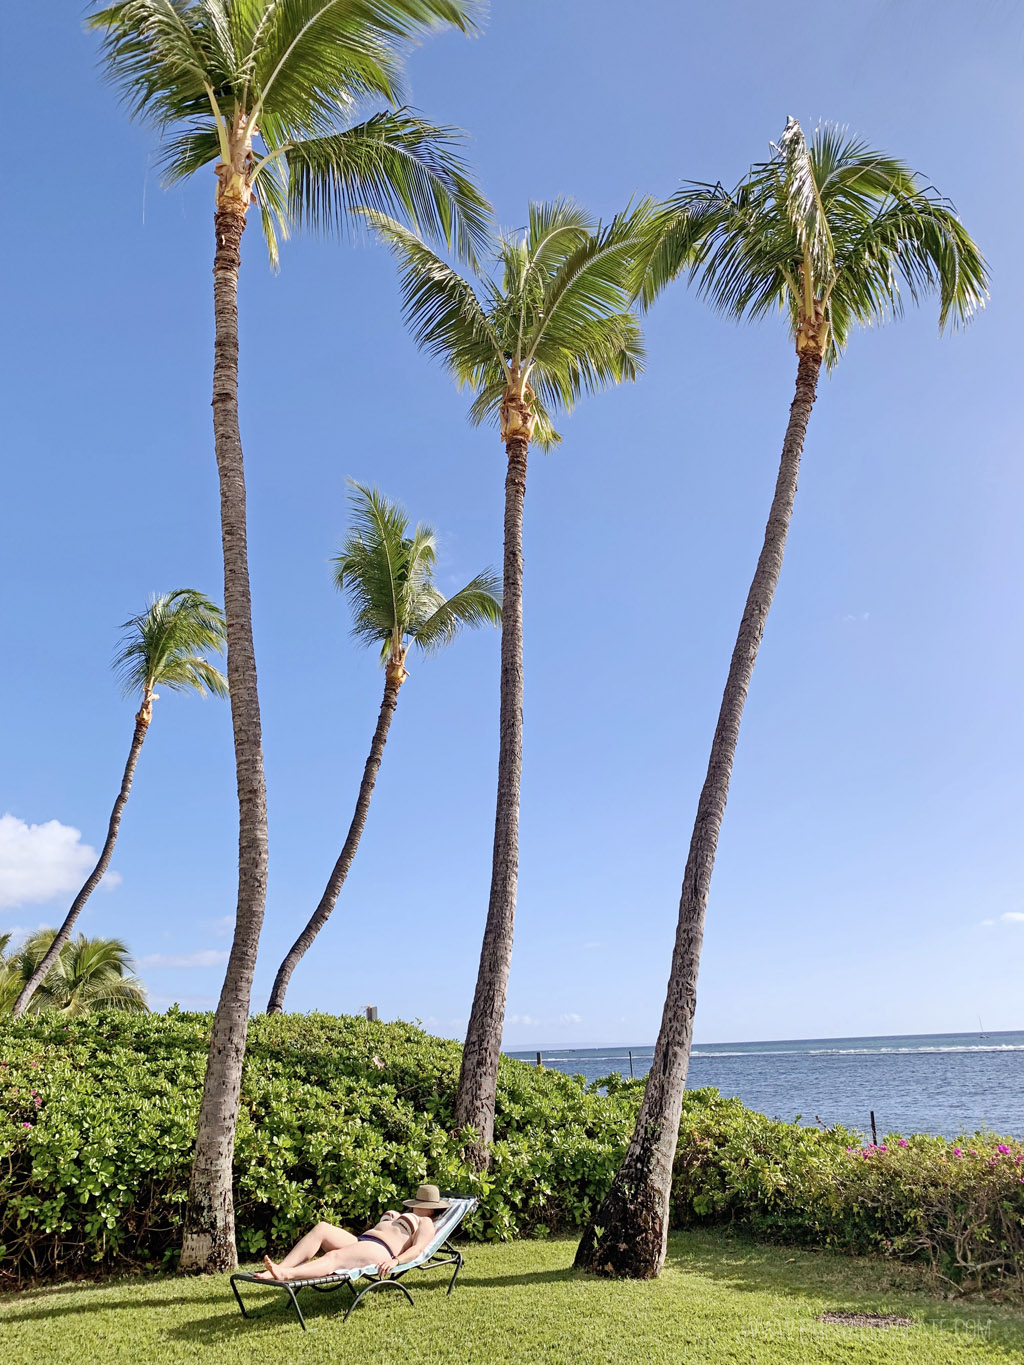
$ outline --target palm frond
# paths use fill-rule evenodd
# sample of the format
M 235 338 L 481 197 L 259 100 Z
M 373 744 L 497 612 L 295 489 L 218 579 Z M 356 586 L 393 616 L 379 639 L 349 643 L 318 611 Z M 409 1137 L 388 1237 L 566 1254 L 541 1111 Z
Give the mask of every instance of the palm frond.
M 479 272 L 474 286 L 431 251 L 416 235 L 384 215 L 367 213 L 367 221 L 398 258 L 405 319 L 419 348 L 442 361 L 458 384 L 474 390 L 468 417 L 473 424 L 498 421 L 503 399 L 512 392 L 529 403 L 535 419 L 532 442 L 546 449 L 560 440 L 553 419 L 558 410 L 570 411 L 580 395 L 638 375 L 643 363 L 643 345 L 638 319 L 628 310 L 634 291 L 635 259 L 643 247 L 655 207 L 649 200 L 632 206 L 606 226 L 593 222 L 573 200 L 557 200 L 550 204 L 531 204 L 527 229 L 500 234 L 495 253 L 495 278 Z
M 414 233 L 387 215 L 367 209 L 363 215 L 369 227 L 387 246 L 398 262 L 404 318 L 417 344 L 428 354 L 443 361 L 458 383 L 472 382 L 472 377 L 491 368 L 504 373 L 505 361 L 501 343 L 485 312 L 485 308 L 470 283 L 442 259 Z
M 352 215 L 366 208 L 391 217 L 403 217 L 426 236 L 452 247 L 463 261 L 475 262 L 477 252 L 490 241 L 490 207 L 473 183 L 457 150 L 463 139 L 457 129 L 433 126 L 405 110 L 380 113 L 348 130 L 294 144 L 287 149 L 289 212 L 297 222 L 319 231 L 336 230 Z
M 412 636 L 414 644 L 425 653 L 436 652 L 448 645 L 465 626 L 473 628 L 485 624 L 499 625 L 501 621 L 501 579 L 492 571 L 485 571 L 474 578 L 462 589 L 446 600 L 442 598 L 431 614 L 418 624 Z
M 193 690 L 204 696 L 207 690 L 222 696 L 227 694 L 227 681 L 206 657 L 210 652 L 222 653 L 227 643 L 223 611 L 195 589 L 181 589 L 152 599 L 147 610 L 123 623 L 121 644 L 112 664 L 121 681 L 123 696 L 140 695 L 160 684 L 176 691 Z
M 184 109 L 192 112 L 208 100 L 209 92 L 231 82 L 233 64 L 219 42 L 218 25 L 207 22 L 211 5 L 190 0 L 124 0 L 97 11 L 88 18 L 89 26 L 101 32 L 101 53 L 110 79 L 118 88 L 131 116 L 166 125 L 182 119 Z
M 672 196 L 657 219 L 641 263 L 638 293 L 645 307 L 685 266 L 712 307 L 730 316 L 755 318 L 777 309 L 785 313 L 794 336 L 810 305 L 822 307 L 829 325 L 825 362 L 833 366 L 846 346 L 853 326 L 878 324 L 903 313 L 904 295 L 916 303 L 928 292 L 939 295 L 939 326 L 962 325 L 985 303 L 988 271 L 981 253 L 960 222 L 951 206 L 901 162 L 828 125 L 821 126 L 808 144 L 792 119 L 770 161 L 756 165 L 731 192 L 720 185 L 688 185 Z
M 352 635 L 362 643 L 379 648 L 382 663 L 388 661 L 396 644 L 403 648 L 409 639 L 425 650 L 439 649 L 453 639 L 461 625 L 473 625 L 484 619 L 493 619 L 494 602 L 485 602 L 485 596 L 494 586 L 491 574 L 478 575 L 453 601 L 451 610 L 433 580 L 437 554 L 437 536 L 431 527 L 419 523 L 411 531 L 405 510 L 375 489 L 350 480 L 350 526 L 340 554 L 334 559 L 336 586 L 346 594 L 353 617 Z

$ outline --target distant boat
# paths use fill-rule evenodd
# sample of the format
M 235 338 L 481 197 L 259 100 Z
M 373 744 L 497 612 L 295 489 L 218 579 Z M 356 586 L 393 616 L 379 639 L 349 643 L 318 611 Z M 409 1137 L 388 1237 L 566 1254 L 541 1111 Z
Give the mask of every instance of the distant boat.
M 979 1037 L 985 1040 L 988 1036 L 984 1031 L 980 1014 L 978 1017 L 979 1023 Z

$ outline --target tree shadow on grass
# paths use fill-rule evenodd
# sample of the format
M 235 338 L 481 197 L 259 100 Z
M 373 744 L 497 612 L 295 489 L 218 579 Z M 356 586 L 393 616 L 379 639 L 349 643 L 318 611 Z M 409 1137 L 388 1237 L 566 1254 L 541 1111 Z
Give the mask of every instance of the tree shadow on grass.
M 872 1257 L 854 1257 L 782 1245 L 770 1246 L 739 1236 L 682 1235 L 670 1237 L 666 1267 L 680 1272 L 703 1275 L 738 1293 L 768 1293 L 781 1297 L 811 1300 L 832 1310 L 851 1312 L 892 1311 L 894 1304 L 930 1331 L 962 1339 L 966 1332 L 983 1330 L 986 1339 L 1024 1346 L 1024 1306 L 999 1304 L 986 1300 L 951 1300 L 944 1298 L 942 1286 L 927 1277 L 923 1267 Z
M 464 1271 L 458 1278 L 456 1293 L 459 1287 L 497 1288 L 502 1287 L 519 1287 L 532 1288 L 543 1283 L 557 1283 L 575 1280 L 583 1281 L 586 1277 L 569 1265 L 568 1267 L 501 1275 L 483 1275 Z
M 121 1311 L 142 1312 L 156 1308 L 186 1308 L 190 1303 L 199 1306 L 204 1301 L 195 1299 L 194 1295 L 182 1294 L 174 1297 L 126 1297 L 119 1301 L 108 1298 L 88 1303 L 65 1301 L 57 1303 L 42 1302 L 36 1307 L 10 1314 L 5 1320 L 12 1323 L 49 1320 L 56 1317 L 69 1316 L 78 1317 L 91 1314 L 108 1314 Z

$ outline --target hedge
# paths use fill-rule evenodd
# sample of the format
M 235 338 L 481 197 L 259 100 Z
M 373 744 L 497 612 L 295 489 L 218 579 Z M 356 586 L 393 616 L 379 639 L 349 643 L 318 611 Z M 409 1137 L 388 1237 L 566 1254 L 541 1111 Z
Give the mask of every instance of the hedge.
M 596 1210 L 628 1143 L 643 1085 L 614 1076 L 597 1083 L 502 1058 L 492 1171 L 476 1176 L 462 1162 L 452 1111 L 461 1049 L 411 1026 L 344 1016 L 258 1016 L 251 1023 L 236 1147 L 236 1226 L 241 1259 L 284 1247 L 319 1219 L 363 1226 L 425 1179 L 479 1195 L 480 1207 L 464 1226 L 469 1237 L 498 1239 L 575 1230 Z M 0 1026 L 0 1284 L 105 1271 L 175 1267 L 211 1016 L 172 1011 L 165 1015 L 131 1016 L 109 1013 L 63 1021 L 52 1014 Z M 987 1136 L 952 1145 L 940 1139 L 895 1136 L 877 1149 L 861 1147 L 855 1134 L 770 1120 L 709 1089 L 687 1093 L 671 1211 L 675 1226 L 729 1224 L 771 1240 L 922 1259 L 954 1286 L 1024 1292 L 1024 1148 Z

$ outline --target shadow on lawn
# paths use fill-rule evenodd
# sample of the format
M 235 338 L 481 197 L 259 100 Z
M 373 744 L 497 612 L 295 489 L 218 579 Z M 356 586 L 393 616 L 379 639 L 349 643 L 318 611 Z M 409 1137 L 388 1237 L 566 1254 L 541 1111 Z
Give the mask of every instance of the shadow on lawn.
M 1020 1305 L 996 1304 L 986 1300 L 944 1300 L 941 1286 L 927 1278 L 923 1267 L 867 1257 L 846 1257 L 799 1248 L 765 1245 L 738 1236 L 728 1238 L 681 1234 L 670 1238 L 666 1266 L 682 1273 L 703 1275 L 732 1290 L 812 1300 L 823 1309 L 850 1312 L 901 1311 L 932 1332 L 962 1339 L 966 1332 L 980 1332 L 985 1338 L 1019 1346 L 1024 1345 L 1024 1314 Z

